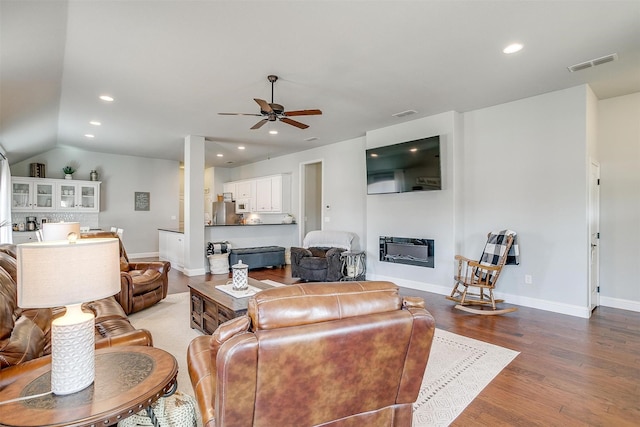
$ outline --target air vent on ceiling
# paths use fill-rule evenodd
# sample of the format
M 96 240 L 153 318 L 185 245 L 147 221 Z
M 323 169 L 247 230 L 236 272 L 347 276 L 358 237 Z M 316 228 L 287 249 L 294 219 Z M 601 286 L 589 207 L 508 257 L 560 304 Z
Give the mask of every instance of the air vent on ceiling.
M 597 58 L 567 67 L 570 72 L 574 72 L 582 70 L 604 64 L 610 62 L 612 62 L 618 59 L 617 53 L 612 54 Z
M 397 113 L 391 115 L 398 118 L 399 118 L 415 114 L 418 112 L 414 110 L 407 110 Z

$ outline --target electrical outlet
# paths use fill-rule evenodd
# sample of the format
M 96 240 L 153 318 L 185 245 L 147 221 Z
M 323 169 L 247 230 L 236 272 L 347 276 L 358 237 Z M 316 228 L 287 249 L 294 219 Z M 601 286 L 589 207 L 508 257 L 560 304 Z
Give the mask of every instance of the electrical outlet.
M 525 275 L 524 279 L 525 283 L 526 284 L 530 284 L 528 285 L 532 284 L 532 275 Z

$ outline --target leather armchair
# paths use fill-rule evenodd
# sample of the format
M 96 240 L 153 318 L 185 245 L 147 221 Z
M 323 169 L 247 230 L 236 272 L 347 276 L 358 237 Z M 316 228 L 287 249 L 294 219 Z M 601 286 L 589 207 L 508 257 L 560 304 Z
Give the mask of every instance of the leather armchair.
M 249 300 L 247 314 L 220 325 L 213 335 L 195 338 L 190 344 L 187 355 L 189 373 L 205 427 L 222 426 L 329 426 L 333 427 L 362 426 L 374 427 L 412 426 L 413 404 L 417 399 L 430 352 L 435 326 L 434 318 L 425 310 L 422 298 L 402 298 L 393 282 L 364 282 L 302 284 L 273 288 L 260 292 Z
M 168 291 L 168 273 L 171 268 L 170 262 L 164 261 L 140 262 L 130 262 L 121 239 L 118 237 L 117 233 L 109 232 L 97 232 L 82 234 L 80 238 L 97 238 L 114 237 L 119 239 L 120 245 L 121 291 L 114 296 L 120 304 L 127 315 L 149 307 L 166 298 Z
M 347 250 L 351 249 L 351 244 L 355 236 L 351 233 L 339 231 L 322 231 L 318 230 L 309 232 L 305 237 L 303 243 L 303 247 L 291 247 L 291 265 L 292 277 L 297 277 L 306 281 L 338 281 L 343 277 L 342 266 L 341 253 Z

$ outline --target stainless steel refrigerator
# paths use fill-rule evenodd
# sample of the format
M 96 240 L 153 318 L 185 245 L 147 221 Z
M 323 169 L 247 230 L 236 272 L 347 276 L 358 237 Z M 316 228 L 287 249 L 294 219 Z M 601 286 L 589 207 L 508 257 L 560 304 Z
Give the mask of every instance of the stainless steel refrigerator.
M 212 212 L 213 216 L 212 220 L 212 224 L 217 225 L 223 225 L 238 224 L 238 216 L 235 211 L 235 202 L 213 202 L 212 207 Z

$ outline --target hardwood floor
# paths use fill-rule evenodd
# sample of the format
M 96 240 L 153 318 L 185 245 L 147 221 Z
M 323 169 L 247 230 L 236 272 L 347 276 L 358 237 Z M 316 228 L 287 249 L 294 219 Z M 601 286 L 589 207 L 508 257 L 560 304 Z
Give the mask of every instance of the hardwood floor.
M 637 426 L 640 422 L 640 313 L 603 307 L 596 308 L 590 320 L 520 306 L 518 311 L 501 316 L 482 316 L 465 313 L 453 308 L 454 304 L 440 295 L 401 288 L 401 294 L 424 297 L 428 309 L 435 318 L 438 328 L 519 351 L 520 355 L 493 380 L 454 422 L 453 426 Z M 288 284 L 296 283 L 288 267 L 282 268 L 250 270 L 249 276 L 258 280 L 268 279 Z M 189 281 L 210 280 L 211 275 L 187 277 L 172 269 L 170 273 L 170 293 L 185 292 Z

